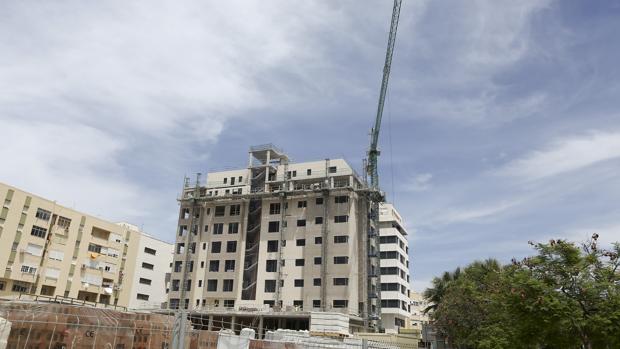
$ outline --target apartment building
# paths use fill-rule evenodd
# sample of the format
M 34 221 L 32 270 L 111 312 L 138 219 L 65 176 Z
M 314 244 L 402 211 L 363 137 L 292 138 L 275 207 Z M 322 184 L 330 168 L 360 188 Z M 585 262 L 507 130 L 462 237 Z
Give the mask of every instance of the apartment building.
M 399 328 L 405 328 L 411 315 L 411 302 L 410 298 L 411 292 L 410 286 L 409 251 L 407 235 L 402 218 L 392 204 L 382 203 L 380 207 L 380 256 L 381 278 L 381 294 L 382 324 L 387 332 L 398 333 Z
M 0 182 L 0 200 L 4 201 L 0 213 L 0 273 L 0 297 L 12 297 L 22 294 L 28 294 L 67 298 L 134 308 L 149 307 L 166 301 L 165 273 L 169 271 L 173 246 L 155 239 L 141 232 L 134 226 L 125 223 L 115 224 L 60 205 L 53 201 L 45 199 Z
M 312 162 L 290 163 L 286 155 L 271 144 L 250 148 L 248 167 L 244 169 L 208 173 L 205 181 L 199 179 L 192 185 L 187 178 L 180 200 L 179 219 L 169 297 L 169 307 L 188 309 L 211 328 L 214 318 L 235 325 L 244 320 L 246 310 L 268 315 L 260 319 L 259 334 L 265 328 L 279 328 L 307 329 L 311 312 L 328 311 L 348 314 L 352 332 L 372 329 L 381 313 L 381 295 L 378 236 L 370 218 L 372 214 L 365 183 L 344 159 L 330 159 Z M 398 234 L 400 241 L 406 241 L 406 235 L 392 206 L 383 224 L 390 234 Z M 400 302 L 396 313 L 387 318 L 391 329 L 401 317 Z M 407 262 L 399 259 L 397 265 L 408 274 Z M 397 242 L 393 248 L 399 251 L 406 249 Z M 401 301 L 400 288 L 398 295 L 389 295 Z M 388 261 L 385 268 L 391 268 L 393 263 Z M 406 282 L 398 279 L 399 285 Z

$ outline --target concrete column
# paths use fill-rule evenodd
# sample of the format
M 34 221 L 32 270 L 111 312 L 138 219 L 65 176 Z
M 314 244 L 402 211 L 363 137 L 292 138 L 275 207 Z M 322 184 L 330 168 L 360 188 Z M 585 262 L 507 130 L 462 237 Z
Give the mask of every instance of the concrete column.
M 248 167 L 251 168 L 253 163 L 253 158 L 252 160 L 253 156 L 251 152 L 250 151 L 249 156 Z
M 214 320 L 213 315 L 209 315 L 208 320 L 208 331 L 211 331 L 212 330 L 213 322 Z
M 236 316 L 233 315 L 231 318 L 231 330 L 232 328 L 233 332 L 236 332 L 236 328 L 235 330 L 236 324 Z
M 263 335 L 264 331 L 263 326 L 263 321 L 264 319 L 262 315 L 259 315 L 258 333 L 258 339 L 263 339 Z

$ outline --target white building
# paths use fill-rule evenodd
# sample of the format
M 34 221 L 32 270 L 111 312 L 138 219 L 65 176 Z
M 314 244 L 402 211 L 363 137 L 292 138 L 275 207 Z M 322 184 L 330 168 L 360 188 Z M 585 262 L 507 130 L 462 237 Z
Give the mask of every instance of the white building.
M 410 317 L 410 280 L 409 259 L 408 255 L 409 251 L 407 234 L 401 217 L 392 204 L 384 203 L 380 207 L 380 225 L 381 291 L 382 313 L 383 325 L 386 331 L 397 333 L 399 328 L 405 328 Z
M 128 308 L 133 309 L 160 309 L 163 303 L 167 303 L 167 281 L 166 276 L 169 275 L 172 265 L 174 245 L 153 237 L 145 233 L 141 233 L 136 251 L 135 262 L 137 272 L 130 276 L 132 279 L 129 287 L 131 287 Z M 126 227 L 137 231 L 138 228 L 127 223 L 118 223 Z

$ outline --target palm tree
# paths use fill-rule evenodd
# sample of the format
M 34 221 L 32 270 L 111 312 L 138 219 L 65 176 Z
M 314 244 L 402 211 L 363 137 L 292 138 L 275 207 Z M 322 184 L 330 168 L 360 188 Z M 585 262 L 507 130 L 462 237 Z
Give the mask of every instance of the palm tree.
M 450 283 L 454 281 L 460 277 L 461 273 L 460 267 L 453 272 L 444 272 L 441 277 L 435 277 L 432 281 L 432 287 L 428 288 L 424 291 L 423 295 L 429 304 L 423 311 L 425 314 L 436 310 L 442 299 Z

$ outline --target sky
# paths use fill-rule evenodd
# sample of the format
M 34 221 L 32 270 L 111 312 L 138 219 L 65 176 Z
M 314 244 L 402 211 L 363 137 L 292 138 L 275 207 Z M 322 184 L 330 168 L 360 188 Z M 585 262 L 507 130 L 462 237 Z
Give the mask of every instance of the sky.
M 295 162 L 345 157 L 360 173 L 375 116 L 392 6 L 390 0 L 292 1 L 60 1 L 23 1 L 0 1 L 0 181 L 111 221 L 128 221 L 165 240 L 173 242 L 178 212 L 176 198 L 185 175 L 246 166 L 249 146 L 271 142 L 284 149 Z M 380 140 L 380 183 L 405 220 L 409 239 L 413 287 L 421 292 L 434 276 L 478 259 L 495 258 L 505 261 L 534 253 L 527 242 L 563 238 L 581 242 L 596 231 L 604 242 L 620 241 L 620 64 L 620 44 L 620 1 L 484 0 L 460 1 L 404 0 Z

